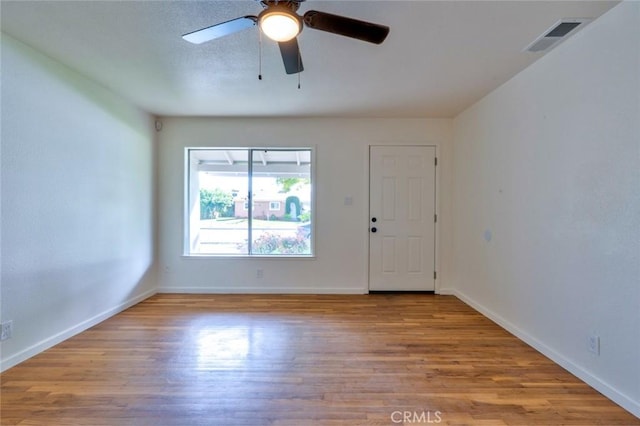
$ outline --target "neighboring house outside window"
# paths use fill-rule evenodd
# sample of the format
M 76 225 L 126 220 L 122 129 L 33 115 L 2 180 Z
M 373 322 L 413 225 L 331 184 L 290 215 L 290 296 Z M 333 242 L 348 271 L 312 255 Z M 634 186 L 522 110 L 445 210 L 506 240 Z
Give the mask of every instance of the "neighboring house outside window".
M 271 201 L 275 197 L 265 199 L 254 197 L 253 206 L 253 218 L 263 218 L 267 220 L 284 219 L 286 214 L 284 206 L 284 197 L 280 196 L 283 201 Z M 248 202 L 243 200 L 236 200 L 235 217 L 248 218 Z

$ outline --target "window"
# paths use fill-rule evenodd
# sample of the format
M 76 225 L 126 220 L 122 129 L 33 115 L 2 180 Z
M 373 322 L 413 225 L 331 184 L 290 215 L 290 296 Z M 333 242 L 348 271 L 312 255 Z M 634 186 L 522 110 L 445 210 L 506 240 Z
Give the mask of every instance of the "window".
M 312 149 L 304 149 L 198 148 L 186 148 L 187 168 L 185 255 L 296 256 L 305 257 L 313 255 Z
M 270 202 L 269 206 L 269 210 L 272 211 L 278 211 L 281 209 L 281 205 L 280 202 Z

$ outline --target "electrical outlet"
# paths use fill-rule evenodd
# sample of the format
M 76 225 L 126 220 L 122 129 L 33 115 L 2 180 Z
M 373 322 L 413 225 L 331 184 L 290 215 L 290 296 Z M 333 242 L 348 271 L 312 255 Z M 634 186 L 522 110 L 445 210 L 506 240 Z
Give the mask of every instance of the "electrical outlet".
M 600 340 L 599 336 L 595 335 L 590 335 L 588 338 L 588 350 L 595 355 L 600 355 Z
M 0 324 L 0 341 L 3 341 L 11 338 L 12 336 L 12 321 L 8 321 Z
M 256 274 L 256 278 L 263 278 L 263 269 L 259 268 L 258 270 L 257 268 Z

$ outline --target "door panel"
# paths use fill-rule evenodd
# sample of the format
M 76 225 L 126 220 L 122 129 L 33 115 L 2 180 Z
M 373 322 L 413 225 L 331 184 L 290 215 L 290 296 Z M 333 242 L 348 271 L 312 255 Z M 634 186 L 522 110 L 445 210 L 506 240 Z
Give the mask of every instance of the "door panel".
M 435 265 L 435 146 L 386 146 L 370 148 L 370 237 L 369 290 L 427 291 L 435 289 L 434 271 Z
M 396 273 L 396 237 L 382 237 L 382 273 Z

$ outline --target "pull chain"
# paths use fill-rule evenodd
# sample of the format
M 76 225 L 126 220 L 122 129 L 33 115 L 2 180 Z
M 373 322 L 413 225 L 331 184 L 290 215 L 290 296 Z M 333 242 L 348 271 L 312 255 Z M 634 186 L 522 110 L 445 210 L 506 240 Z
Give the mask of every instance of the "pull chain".
M 261 80 L 262 80 L 262 32 L 259 28 L 258 30 L 259 36 L 259 72 L 258 79 Z
M 298 78 L 298 89 L 302 88 L 301 87 L 301 56 L 299 48 L 297 54 L 298 60 L 298 74 L 297 72 Z

